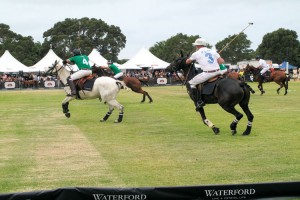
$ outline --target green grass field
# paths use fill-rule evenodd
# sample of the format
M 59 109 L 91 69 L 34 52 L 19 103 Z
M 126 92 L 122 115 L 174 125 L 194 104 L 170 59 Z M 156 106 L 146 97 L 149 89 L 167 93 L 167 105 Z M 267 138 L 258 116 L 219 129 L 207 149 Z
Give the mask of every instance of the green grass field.
M 211 129 L 203 124 L 198 113 L 196 113 L 192 102 L 187 96 L 185 87 L 177 86 L 143 87 L 153 97 L 154 103 L 140 103 L 142 96 L 131 91 L 122 90 L 118 97 L 118 101 L 125 106 L 125 115 L 122 123 L 118 124 L 113 123 L 119 114 L 116 109 L 109 120 L 103 123 L 99 122 L 108 110 L 107 106 L 97 100 L 71 101 L 70 106 L 71 118 L 66 118 L 62 112 L 61 102 L 64 97 L 64 90 L 0 90 L 0 193 L 17 192 L 55 189 L 61 187 L 125 187 L 180 186 L 222 184 L 300 181 L 300 109 L 299 105 L 300 95 L 300 82 L 290 81 L 289 86 L 289 92 L 287 96 L 283 96 L 283 90 L 279 96 L 276 92 L 277 85 L 273 83 L 264 84 L 266 94 L 259 96 L 256 83 L 250 83 L 257 93 L 251 96 L 250 108 L 254 116 L 252 132 L 250 136 L 241 136 L 247 124 L 246 116 L 239 122 L 237 135 L 232 136 L 229 127 L 234 117 L 224 111 L 217 105 L 207 105 L 205 108 L 207 117 L 221 130 L 220 135 L 214 135 Z

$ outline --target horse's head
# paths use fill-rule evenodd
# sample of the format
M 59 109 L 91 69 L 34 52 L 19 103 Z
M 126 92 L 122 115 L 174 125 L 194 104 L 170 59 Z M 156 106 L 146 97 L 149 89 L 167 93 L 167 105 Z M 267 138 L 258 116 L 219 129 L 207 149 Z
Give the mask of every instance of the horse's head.
M 69 70 L 68 71 L 64 65 L 60 65 L 58 61 L 56 60 L 48 70 L 47 69 L 46 75 L 57 75 L 62 81 L 66 80 L 68 76 L 72 73 L 72 69 Z
M 170 64 L 165 70 L 168 71 L 178 71 L 186 69 L 184 68 L 191 66 L 186 64 L 186 59 L 187 61 L 188 56 L 184 56 L 182 51 L 180 51 L 181 55 L 182 56 L 176 59 L 171 63 Z
M 57 70 L 58 72 L 57 67 L 59 64 L 57 63 L 60 63 L 56 60 L 52 65 L 53 66 L 50 66 L 46 72 L 46 75 L 52 75 L 57 74 Z

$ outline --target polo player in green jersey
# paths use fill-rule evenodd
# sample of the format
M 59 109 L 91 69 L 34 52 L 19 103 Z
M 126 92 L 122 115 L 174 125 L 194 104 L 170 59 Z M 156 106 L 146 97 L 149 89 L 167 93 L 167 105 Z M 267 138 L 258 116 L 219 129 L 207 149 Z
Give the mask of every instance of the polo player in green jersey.
M 89 60 L 88 56 L 81 54 L 80 50 L 79 49 L 75 49 L 73 52 L 73 54 L 74 56 L 68 59 L 63 61 L 64 66 L 66 63 L 75 64 L 78 66 L 79 70 L 71 75 L 67 80 L 67 82 L 69 85 L 72 93 L 67 96 L 75 96 L 76 94 L 76 89 L 75 85 L 73 81 L 92 74 L 92 69 L 90 65 L 89 64 Z

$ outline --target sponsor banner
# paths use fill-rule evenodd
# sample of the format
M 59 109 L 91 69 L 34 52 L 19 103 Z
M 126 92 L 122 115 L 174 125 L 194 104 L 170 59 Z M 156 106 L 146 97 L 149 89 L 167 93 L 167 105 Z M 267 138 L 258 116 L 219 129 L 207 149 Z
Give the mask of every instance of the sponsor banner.
M 165 78 L 157 78 L 157 84 L 167 84 L 167 79 Z
M 5 82 L 4 85 L 4 87 L 8 89 L 15 88 L 16 86 L 15 82 Z
M 250 199 L 293 198 L 300 197 L 300 182 L 287 182 L 285 183 L 263 183 L 253 184 L 231 185 L 218 185 L 202 186 L 180 187 L 160 187 L 138 188 L 62 188 L 54 190 L 29 192 L 22 193 L 0 194 L 0 199 L 21 200 L 19 199 L 50 200 L 63 200 L 67 199 L 78 200 L 192 200 L 197 199 L 202 200 L 213 200 Z
M 46 81 L 45 80 L 44 85 L 46 88 L 50 88 L 55 87 L 55 81 Z

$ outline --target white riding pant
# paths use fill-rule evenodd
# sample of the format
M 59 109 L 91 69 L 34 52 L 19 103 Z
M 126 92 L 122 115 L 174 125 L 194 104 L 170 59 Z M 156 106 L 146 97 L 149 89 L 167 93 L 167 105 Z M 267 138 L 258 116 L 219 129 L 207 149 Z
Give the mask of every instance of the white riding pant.
M 76 80 L 86 76 L 88 76 L 92 74 L 92 70 L 80 70 L 71 75 L 71 80 Z
M 120 72 L 115 75 L 113 77 L 116 79 L 121 78 L 119 77 L 123 76 L 123 72 Z
M 219 69 L 218 71 L 214 72 L 207 72 L 203 71 L 203 72 L 199 74 L 189 81 L 189 82 L 191 86 L 191 88 L 195 88 L 197 84 L 203 83 L 204 82 L 211 78 L 221 74 Z
M 227 68 L 223 70 L 220 70 L 220 74 L 222 75 L 228 72 L 228 69 Z
M 264 67 L 266 68 L 263 68 L 260 72 L 261 76 L 262 75 L 269 70 L 269 67 Z

